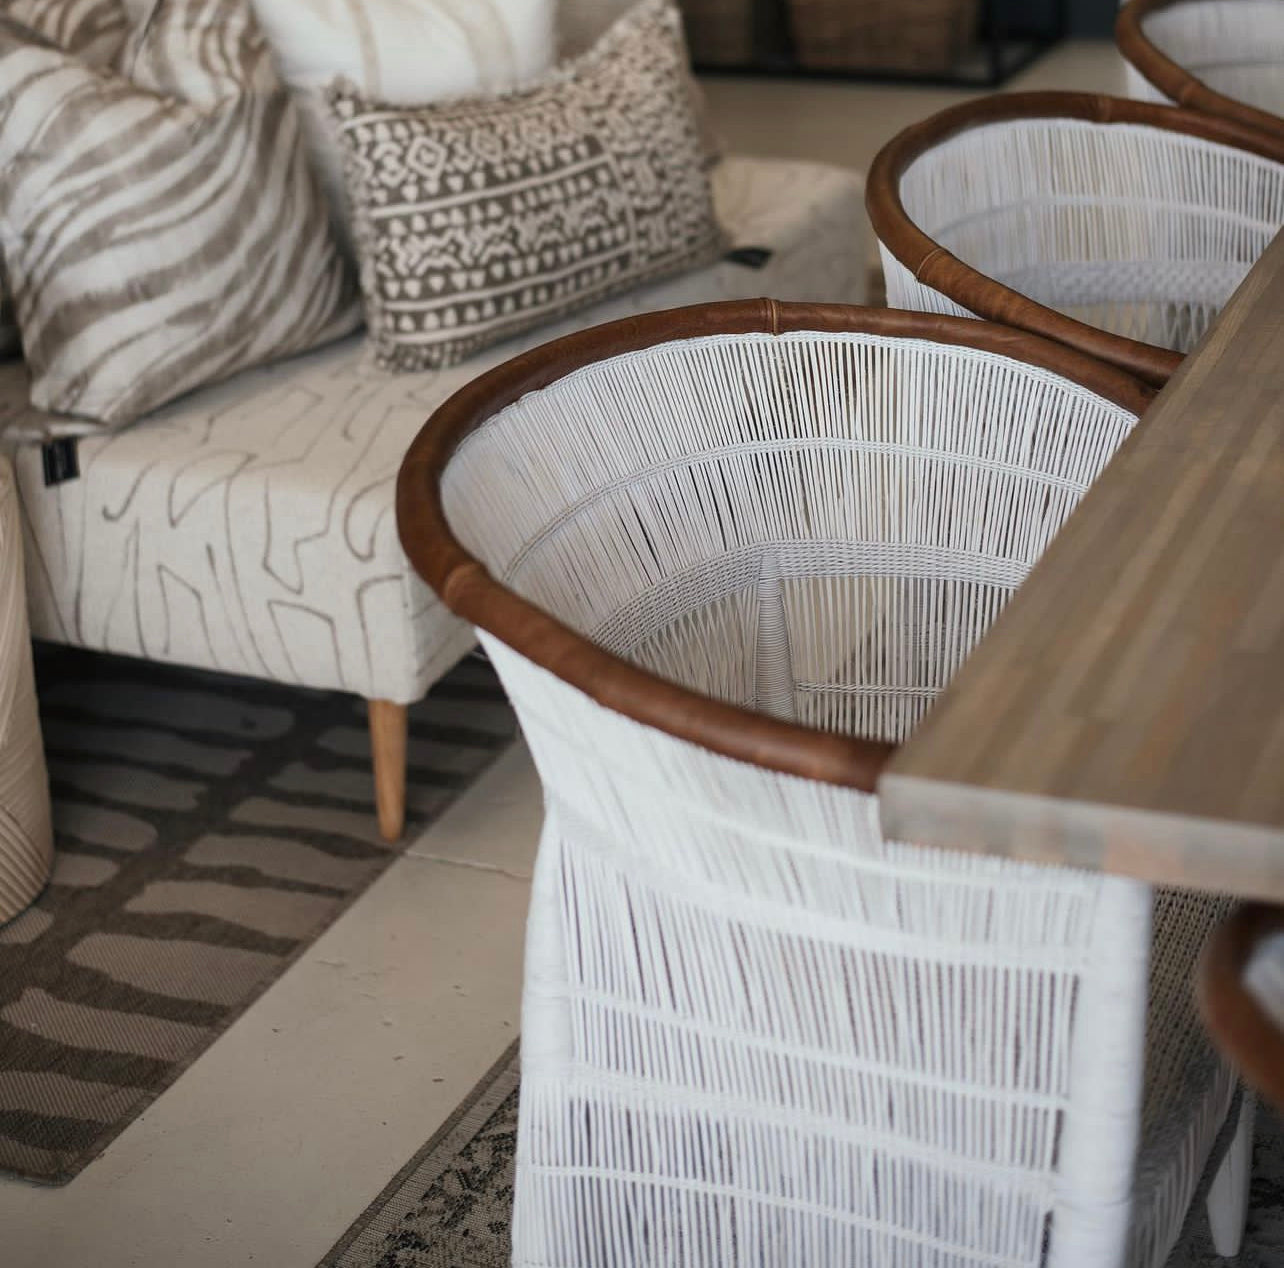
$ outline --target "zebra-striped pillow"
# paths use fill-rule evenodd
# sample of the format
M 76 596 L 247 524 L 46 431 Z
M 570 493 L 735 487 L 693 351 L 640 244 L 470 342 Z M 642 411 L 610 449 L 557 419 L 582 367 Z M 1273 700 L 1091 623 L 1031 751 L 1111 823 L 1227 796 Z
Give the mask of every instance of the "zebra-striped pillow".
M 6 0 L 5 14 L 90 65 L 106 67 L 114 64 L 126 41 L 129 23 L 124 0 Z
M 78 55 L 81 60 L 93 65 L 109 65 L 123 47 L 128 28 L 127 16 L 120 0 L 7 0 L 6 15 L 59 46 Z M 19 335 L 10 297 L 3 277 L 3 262 L 0 258 L 0 356 L 20 352 Z
M 0 239 L 32 380 L 31 402 L 41 408 L 120 426 L 198 385 L 346 333 L 361 321 L 355 283 L 333 243 L 326 208 L 301 147 L 298 116 L 276 74 L 246 0 L 149 0 L 119 59 L 120 75 L 96 70 L 64 51 L 35 42 L 23 29 L 0 18 Z

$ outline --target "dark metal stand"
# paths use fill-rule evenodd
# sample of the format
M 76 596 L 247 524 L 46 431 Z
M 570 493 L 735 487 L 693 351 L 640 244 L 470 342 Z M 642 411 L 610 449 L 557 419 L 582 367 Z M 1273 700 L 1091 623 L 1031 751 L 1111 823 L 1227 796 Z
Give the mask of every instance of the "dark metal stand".
M 733 66 L 695 63 L 696 72 L 706 75 L 771 76 L 851 82 L 878 82 L 961 88 L 998 88 L 1066 37 L 1069 29 L 1069 0 L 984 0 L 976 42 L 950 70 L 941 73 L 892 70 L 876 67 L 856 67 L 840 70 L 806 68 L 796 62 L 784 0 L 759 0 L 756 37 L 757 55 L 753 63 Z

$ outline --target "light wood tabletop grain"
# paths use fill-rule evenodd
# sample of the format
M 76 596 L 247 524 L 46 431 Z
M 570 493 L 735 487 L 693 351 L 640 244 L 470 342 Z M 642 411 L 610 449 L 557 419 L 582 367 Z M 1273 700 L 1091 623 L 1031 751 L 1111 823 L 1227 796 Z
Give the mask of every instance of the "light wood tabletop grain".
M 1171 380 L 921 726 L 885 771 L 879 786 L 884 832 L 891 838 L 1119 872 L 1145 879 L 1284 901 L 1284 232 L 1258 262 L 1208 335 Z

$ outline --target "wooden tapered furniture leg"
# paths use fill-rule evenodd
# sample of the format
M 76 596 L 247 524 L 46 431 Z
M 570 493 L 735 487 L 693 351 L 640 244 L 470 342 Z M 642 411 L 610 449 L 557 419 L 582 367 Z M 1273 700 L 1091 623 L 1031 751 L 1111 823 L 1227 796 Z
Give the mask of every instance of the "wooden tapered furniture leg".
M 372 700 L 367 703 L 372 753 L 377 816 L 381 836 L 390 843 L 399 840 L 403 831 L 405 817 L 407 713 L 406 706 L 383 700 Z

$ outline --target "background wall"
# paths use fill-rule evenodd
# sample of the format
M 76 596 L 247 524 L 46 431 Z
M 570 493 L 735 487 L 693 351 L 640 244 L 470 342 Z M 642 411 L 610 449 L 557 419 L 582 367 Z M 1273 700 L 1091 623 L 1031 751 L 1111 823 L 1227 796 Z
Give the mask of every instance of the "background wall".
M 1013 23 L 1042 26 L 1058 2 L 1067 2 L 1072 36 L 1110 38 L 1120 0 L 994 0 Z M 575 53 L 588 45 L 614 17 L 630 7 L 631 0 L 560 0 L 561 20 L 565 53 Z
M 1090 36 L 1111 37 L 1113 30 L 1113 26 L 1119 5 L 1117 0 L 1070 0 L 1069 8 L 1072 34 L 1082 36 Z
M 989 0 L 1013 27 L 1046 29 L 1050 25 L 1058 4 L 1064 4 L 1069 20 L 1071 36 L 1111 38 L 1113 31 L 1113 24 L 1121 0 Z

